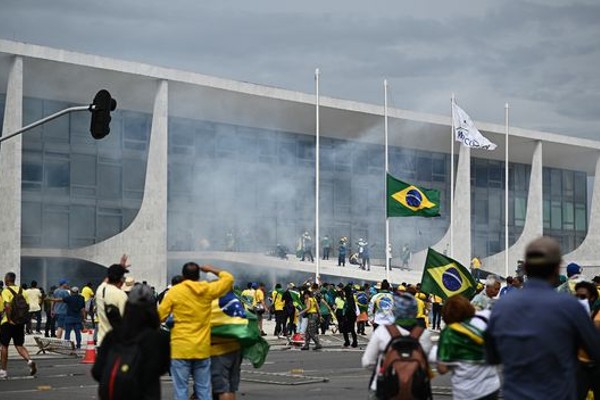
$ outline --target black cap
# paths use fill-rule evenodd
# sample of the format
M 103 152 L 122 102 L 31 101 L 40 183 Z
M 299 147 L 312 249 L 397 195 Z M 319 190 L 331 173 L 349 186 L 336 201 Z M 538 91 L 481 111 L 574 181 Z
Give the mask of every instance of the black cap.
M 122 266 L 119 264 L 113 264 L 108 268 L 107 273 L 107 277 L 108 277 L 110 281 L 116 281 L 122 279 L 126 273 L 128 273 L 127 269 Z
M 154 305 L 156 301 L 155 302 L 154 294 L 152 290 L 149 286 L 141 284 L 137 284 L 133 288 L 129 293 L 128 298 L 128 302 L 135 305 L 150 305 L 148 304 Z

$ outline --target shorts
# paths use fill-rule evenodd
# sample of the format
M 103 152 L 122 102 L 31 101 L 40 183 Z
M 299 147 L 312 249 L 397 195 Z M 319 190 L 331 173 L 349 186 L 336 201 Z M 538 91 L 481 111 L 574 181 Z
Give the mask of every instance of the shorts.
M 0 345 L 8 347 L 12 339 L 14 346 L 23 346 L 25 339 L 25 324 L 14 325 L 7 322 L 0 326 Z
M 230 393 L 237 392 L 239 387 L 240 379 L 242 356 L 242 351 L 239 350 L 234 352 L 219 356 L 215 356 L 211 357 L 211 376 L 212 390 L 213 394 Z
M 56 317 L 56 321 L 55 324 L 56 328 L 65 328 L 66 316 L 66 314 L 56 314 L 55 317 Z

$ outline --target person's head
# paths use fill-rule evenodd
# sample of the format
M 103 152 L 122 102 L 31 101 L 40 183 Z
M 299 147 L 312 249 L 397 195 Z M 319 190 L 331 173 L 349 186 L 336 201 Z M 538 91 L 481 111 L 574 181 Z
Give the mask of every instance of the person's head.
M 454 323 L 458 322 L 462 322 L 468 319 L 473 317 L 475 314 L 475 309 L 474 307 L 467 298 L 461 295 L 454 295 L 446 300 L 443 305 L 441 313 L 443 321 L 448 325 Z
M 586 281 L 582 281 L 575 284 L 576 297 L 582 300 L 587 300 L 589 303 L 591 305 L 598 300 L 598 292 L 596 287 L 593 283 Z
M 13 272 L 9 272 L 5 274 L 4 281 L 7 286 L 10 286 L 15 284 L 16 278 L 16 274 Z
M 595 276 L 592 280 L 592 281 L 595 285 L 600 286 L 600 276 Z
M 198 281 L 200 278 L 200 268 L 198 264 L 194 262 L 188 262 L 183 265 L 182 270 L 182 275 L 184 279 L 185 280 Z
M 113 264 L 108 268 L 107 273 L 107 277 L 108 283 L 116 286 L 120 288 L 124 282 L 124 277 L 127 271 L 124 267 L 119 264 Z
M 408 326 L 416 324 L 417 308 L 417 303 L 416 299 L 412 295 L 406 294 L 394 295 L 393 298 L 393 302 L 392 311 L 395 319 L 395 323 L 401 326 Z
M 125 309 L 122 325 L 118 329 L 122 339 L 131 339 L 137 336 L 139 332 L 146 328 L 153 329 L 158 329 L 160 325 L 159 317 L 157 311 L 154 295 L 152 290 L 149 286 L 141 284 L 142 285 L 135 285 L 129 294 Z
M 506 282 L 507 286 L 511 286 L 513 283 L 513 278 L 512 276 L 508 276 L 506 279 Z
M 500 291 L 501 286 L 501 282 L 499 277 L 494 275 L 489 275 L 487 279 L 486 278 L 485 287 L 486 295 L 491 298 L 493 298 L 497 296 Z
M 31 282 L 30 287 L 33 288 L 37 288 L 38 283 L 36 283 L 38 282 L 34 280 L 32 281 Z
M 136 283 L 135 279 L 133 277 L 129 276 L 125 279 L 124 285 L 122 286 L 122 290 L 128 293 L 131 291 Z
M 84 286 L 85 287 L 92 288 L 92 284 L 91 282 L 87 282 Z
M 390 286 L 389 282 L 385 279 L 384 279 L 381 284 L 381 290 L 384 291 L 388 291 L 390 290 Z
M 260 282 L 258 285 L 258 289 L 259 288 L 264 291 L 265 287 L 265 286 L 264 282 Z
M 59 287 L 63 289 L 68 289 L 69 285 L 68 284 L 68 280 L 66 279 L 61 279 L 59 282 Z
M 545 236 L 534 240 L 527 247 L 525 253 L 525 258 L 524 267 L 526 275 L 530 278 L 545 280 L 554 285 L 558 278 L 560 265 L 562 261 L 562 255 L 559 244 L 555 239 Z
M 76 295 L 79 294 L 79 288 L 76 286 L 74 286 L 70 288 L 70 292 L 71 290 L 72 295 Z
M 318 291 L 319 289 L 319 285 L 317 283 L 313 283 L 311 286 L 311 290 L 314 292 Z
M 171 285 L 174 286 L 180 283 L 184 280 L 182 275 L 176 275 L 172 277 L 171 281 Z
M 28 285 L 26 283 L 22 283 L 21 286 L 21 288 L 25 290 L 28 289 Z
M 580 275 L 582 272 L 582 267 L 577 264 L 573 262 L 571 263 L 569 263 L 566 268 L 567 276 L 569 278 L 574 277 L 572 276 Z
M 521 276 L 517 276 L 513 278 L 512 286 L 515 288 L 521 288 L 523 285 L 523 277 Z
M 417 294 L 417 290 L 415 286 L 409 286 L 406 288 L 406 292 L 411 295 L 414 296 Z
M 287 290 L 293 290 L 295 288 L 295 284 L 293 283 L 288 283 L 287 288 Z
M 275 286 L 275 290 L 280 290 L 282 287 L 283 286 L 279 283 L 278 282 Z

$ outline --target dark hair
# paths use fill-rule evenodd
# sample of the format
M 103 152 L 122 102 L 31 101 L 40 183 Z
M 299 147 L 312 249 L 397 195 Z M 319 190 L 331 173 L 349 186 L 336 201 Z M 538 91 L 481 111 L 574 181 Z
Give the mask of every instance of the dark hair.
M 36 288 L 37 286 L 37 281 L 33 280 L 32 282 L 31 280 L 31 285 L 29 285 L 33 288 Z
M 134 304 L 127 302 L 125 307 L 125 311 L 120 326 L 115 330 L 120 340 L 125 341 L 131 340 L 138 336 L 140 332 L 147 328 L 157 330 L 160 326 L 160 322 L 156 306 L 153 304 Z
M 180 283 L 184 280 L 182 275 L 176 275 L 172 277 L 171 281 L 171 285 L 174 286 Z
M 600 284 L 600 276 L 595 276 L 592 280 L 592 282 L 597 283 L 595 284 Z
M 513 283 L 513 278 L 512 276 L 508 276 L 506 279 L 507 286 L 508 285 L 509 285 Z
M 15 283 L 16 278 L 16 274 L 13 272 L 7 272 L 5 276 L 5 280 L 13 284 Z
M 28 289 L 28 285 L 26 283 L 22 283 L 21 286 L 21 288 L 25 290 Z
M 586 281 L 580 281 L 582 282 L 578 282 L 575 286 L 575 290 L 577 290 L 581 288 L 585 289 L 589 292 L 590 296 L 590 302 L 593 304 L 598 298 L 598 292 L 596 287 L 593 283 Z
M 186 279 L 194 281 L 198 281 L 200 277 L 200 269 L 199 265 L 194 262 L 189 262 L 185 264 L 184 263 L 182 270 L 182 274 L 184 279 Z
M 468 299 L 461 295 L 454 295 L 446 300 L 443 305 L 441 313 L 443 321 L 448 325 L 453 323 L 466 321 L 465 320 L 471 318 L 475 315 L 475 310 L 474 306 L 470 303 Z
M 247 284 L 247 289 L 251 289 L 252 288 L 252 284 L 253 283 L 249 282 Z
M 557 275 L 559 266 L 559 264 L 555 263 L 543 263 L 531 265 L 525 261 L 524 268 L 526 275 L 530 278 L 536 278 L 546 280 L 553 277 Z
M 344 288 L 344 292 L 346 301 L 347 308 L 353 314 L 356 307 L 356 305 L 354 300 L 354 296 L 352 292 L 352 286 L 348 285 Z
M 282 287 L 283 286 L 279 283 L 278 282 L 275 286 L 275 289 L 281 289 Z
M 381 284 L 381 290 L 388 290 L 390 289 L 390 285 L 388 281 L 384 279 Z

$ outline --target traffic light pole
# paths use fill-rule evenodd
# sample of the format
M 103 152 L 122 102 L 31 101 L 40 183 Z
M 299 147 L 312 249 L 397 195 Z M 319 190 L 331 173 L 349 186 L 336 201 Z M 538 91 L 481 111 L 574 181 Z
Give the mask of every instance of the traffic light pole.
M 6 136 L 0 137 L 0 143 L 1 143 L 11 138 L 21 134 L 40 125 L 44 124 L 61 116 L 72 112 L 83 111 L 91 111 L 95 109 L 95 105 L 87 105 L 85 106 L 76 106 L 65 109 L 41 119 L 30 124 Z

